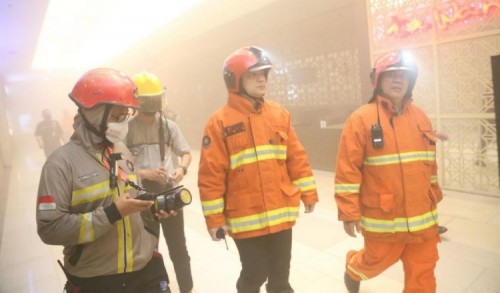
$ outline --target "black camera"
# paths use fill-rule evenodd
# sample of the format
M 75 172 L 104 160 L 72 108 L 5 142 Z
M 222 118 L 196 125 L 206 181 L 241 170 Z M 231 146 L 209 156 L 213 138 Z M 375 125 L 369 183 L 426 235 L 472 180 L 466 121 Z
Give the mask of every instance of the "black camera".
M 153 214 L 158 211 L 163 210 L 169 212 L 173 210 L 177 210 L 185 206 L 190 204 L 192 200 L 192 196 L 189 190 L 185 188 L 181 185 L 167 190 L 159 193 L 147 192 L 143 193 L 136 197 L 136 199 L 145 200 L 151 200 L 155 202 L 151 208 Z M 129 180 L 126 184 L 130 185 L 136 189 L 142 191 L 146 191 L 143 187 L 139 186 Z

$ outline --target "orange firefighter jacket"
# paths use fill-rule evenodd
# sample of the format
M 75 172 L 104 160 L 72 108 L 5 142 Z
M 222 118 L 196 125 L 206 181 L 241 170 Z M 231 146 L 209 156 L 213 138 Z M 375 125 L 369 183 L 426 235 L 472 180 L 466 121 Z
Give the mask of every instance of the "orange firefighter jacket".
M 393 113 L 391 100 L 378 95 L 375 102 L 362 106 L 350 115 L 345 124 L 339 145 L 337 160 L 335 182 L 335 197 L 338 208 L 339 221 L 360 221 L 364 238 L 387 241 L 420 242 L 437 235 L 437 204 L 442 198 L 442 192 L 437 182 L 436 147 L 437 139 L 433 132 L 429 118 L 422 110 L 413 104 L 411 99 L 406 99 L 403 109 L 398 116 Z M 383 130 L 383 148 L 373 148 L 371 126 L 377 123 L 377 112 L 380 117 L 380 124 Z
M 315 182 L 311 168 L 307 160 L 306 151 L 300 143 L 292 126 L 289 112 L 274 102 L 266 101 L 259 102 L 256 110 L 250 101 L 234 93 L 229 93 L 227 104 L 212 115 L 205 126 L 199 169 L 198 182 L 202 206 L 207 226 L 211 229 L 227 225 L 231 236 L 238 239 L 267 235 L 288 229 L 294 225 L 299 213 L 300 199 L 306 204 L 312 204 L 318 201 Z

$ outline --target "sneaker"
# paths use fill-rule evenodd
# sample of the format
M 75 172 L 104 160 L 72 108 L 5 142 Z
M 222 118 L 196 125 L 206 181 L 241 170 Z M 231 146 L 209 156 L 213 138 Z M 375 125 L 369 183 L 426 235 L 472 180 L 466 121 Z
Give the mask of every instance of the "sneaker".
M 438 234 L 442 234 L 448 231 L 448 229 L 446 227 L 442 226 L 438 226 Z
M 349 292 L 350 293 L 359 293 L 360 283 L 361 282 L 353 280 L 347 273 L 346 271 L 344 274 L 344 282 L 346 287 Z

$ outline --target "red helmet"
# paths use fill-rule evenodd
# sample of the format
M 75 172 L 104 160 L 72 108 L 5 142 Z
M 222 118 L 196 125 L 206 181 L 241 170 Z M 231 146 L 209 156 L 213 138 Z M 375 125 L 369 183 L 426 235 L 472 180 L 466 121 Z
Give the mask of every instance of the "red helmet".
M 412 56 L 409 52 L 401 50 L 390 52 L 378 58 L 375 63 L 370 75 L 371 80 L 374 90 L 377 90 L 381 74 L 388 71 L 397 70 L 404 70 L 410 73 L 409 85 L 408 90 L 407 97 L 411 97 L 413 88 L 415 84 L 418 73 L 418 68 Z
M 266 70 L 266 78 L 268 71 L 272 68 L 272 64 L 263 50 L 256 47 L 243 47 L 233 53 L 225 60 L 223 73 L 226 86 L 229 91 L 239 93 L 240 91 L 240 79 L 243 74 L 248 71 L 254 72 L 255 71 Z
M 139 108 L 139 102 L 137 98 L 135 85 L 132 79 L 123 73 L 114 69 L 104 68 L 97 68 L 87 72 L 78 80 L 69 96 L 78 106 L 87 109 L 93 108 L 95 105 L 106 104 L 122 106 L 135 108 Z

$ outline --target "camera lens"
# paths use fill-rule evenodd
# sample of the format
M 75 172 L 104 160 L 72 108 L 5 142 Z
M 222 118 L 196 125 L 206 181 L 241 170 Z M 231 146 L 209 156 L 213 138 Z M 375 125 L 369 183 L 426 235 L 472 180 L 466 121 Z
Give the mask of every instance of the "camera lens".
M 157 196 L 155 202 L 154 206 L 153 211 L 164 210 L 169 213 L 172 210 L 180 209 L 186 205 L 190 204 L 192 200 L 192 196 L 189 190 L 185 188 L 182 188 L 166 195 Z
M 183 189 L 180 190 L 179 198 L 183 205 L 187 205 L 191 203 L 192 199 L 192 196 L 188 189 L 183 188 Z

